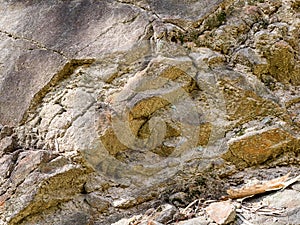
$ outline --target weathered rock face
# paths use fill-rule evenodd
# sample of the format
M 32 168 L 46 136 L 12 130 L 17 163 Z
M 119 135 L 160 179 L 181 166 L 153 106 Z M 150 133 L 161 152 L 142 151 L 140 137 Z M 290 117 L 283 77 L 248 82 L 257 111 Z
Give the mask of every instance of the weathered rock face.
M 288 163 L 299 164 L 300 90 L 299 1 L 234 1 L 230 0 L 200 1 L 101 1 L 81 0 L 77 1 L 24 2 L 20 1 L 0 1 L 0 60 L 0 224 L 110 224 L 123 215 L 141 209 L 175 190 L 178 180 L 183 186 L 182 173 L 189 177 L 205 176 L 205 171 L 212 173 L 232 173 L 237 169 L 258 165 L 278 165 Z

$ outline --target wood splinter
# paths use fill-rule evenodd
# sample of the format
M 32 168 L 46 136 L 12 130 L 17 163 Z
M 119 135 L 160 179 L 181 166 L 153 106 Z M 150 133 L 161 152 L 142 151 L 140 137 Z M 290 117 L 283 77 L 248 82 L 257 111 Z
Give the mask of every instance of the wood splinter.
M 225 197 L 227 198 L 236 199 L 241 198 L 250 197 L 254 195 L 276 190 L 283 189 L 300 180 L 300 175 L 296 177 L 289 180 L 288 180 L 290 173 L 289 173 L 284 176 L 268 181 L 263 182 L 260 184 L 256 184 L 248 186 L 245 186 L 239 189 L 231 189 L 227 190 L 228 196 Z

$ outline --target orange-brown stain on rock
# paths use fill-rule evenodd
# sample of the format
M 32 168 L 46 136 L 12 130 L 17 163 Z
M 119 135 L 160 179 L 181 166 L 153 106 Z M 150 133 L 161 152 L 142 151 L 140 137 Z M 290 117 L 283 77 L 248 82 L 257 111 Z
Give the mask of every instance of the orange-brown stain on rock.
M 283 153 L 284 151 L 288 150 L 290 146 L 292 146 L 296 139 L 292 135 L 287 132 L 283 130 L 278 128 L 256 133 L 250 136 L 235 140 L 229 144 L 229 149 L 223 156 L 224 160 L 231 161 L 239 167 L 251 166 L 255 165 L 260 164 Z

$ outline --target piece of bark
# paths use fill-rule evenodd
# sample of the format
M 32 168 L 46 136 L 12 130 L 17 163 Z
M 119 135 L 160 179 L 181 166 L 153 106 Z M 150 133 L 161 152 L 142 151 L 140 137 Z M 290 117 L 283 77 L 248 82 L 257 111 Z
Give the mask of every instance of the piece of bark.
M 263 182 L 260 184 L 256 184 L 248 186 L 245 186 L 239 189 L 231 189 L 227 190 L 228 196 L 227 197 L 232 199 L 243 198 L 251 196 L 258 194 L 264 193 L 268 191 L 271 191 L 281 189 L 286 187 L 286 183 L 285 182 L 288 178 L 290 174 L 291 173 L 289 173 L 284 176 L 268 181 Z

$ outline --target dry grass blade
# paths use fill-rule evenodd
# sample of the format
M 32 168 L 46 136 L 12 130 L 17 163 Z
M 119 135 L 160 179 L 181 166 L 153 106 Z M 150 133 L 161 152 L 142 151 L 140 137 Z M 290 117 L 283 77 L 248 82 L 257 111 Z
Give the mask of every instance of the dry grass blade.
M 280 210 L 270 209 L 271 210 L 267 210 L 257 211 L 256 213 L 261 215 L 274 216 L 282 216 L 285 212 L 284 210 Z
M 262 205 L 258 207 L 249 207 L 242 205 L 242 208 L 252 213 L 254 213 L 261 209 L 262 208 L 266 207 L 263 205 Z
M 188 205 L 183 211 L 183 213 L 186 213 L 189 208 L 190 208 L 200 200 L 198 199 L 195 200 Z
M 228 197 L 232 199 L 243 198 L 263 193 L 269 191 L 281 189 L 286 187 L 286 183 L 285 182 L 288 178 L 290 174 L 291 173 L 289 173 L 284 176 L 268 181 L 266 181 L 260 184 L 256 184 L 249 186 L 245 186 L 239 189 L 231 189 L 227 190 L 227 192 L 229 196 Z

